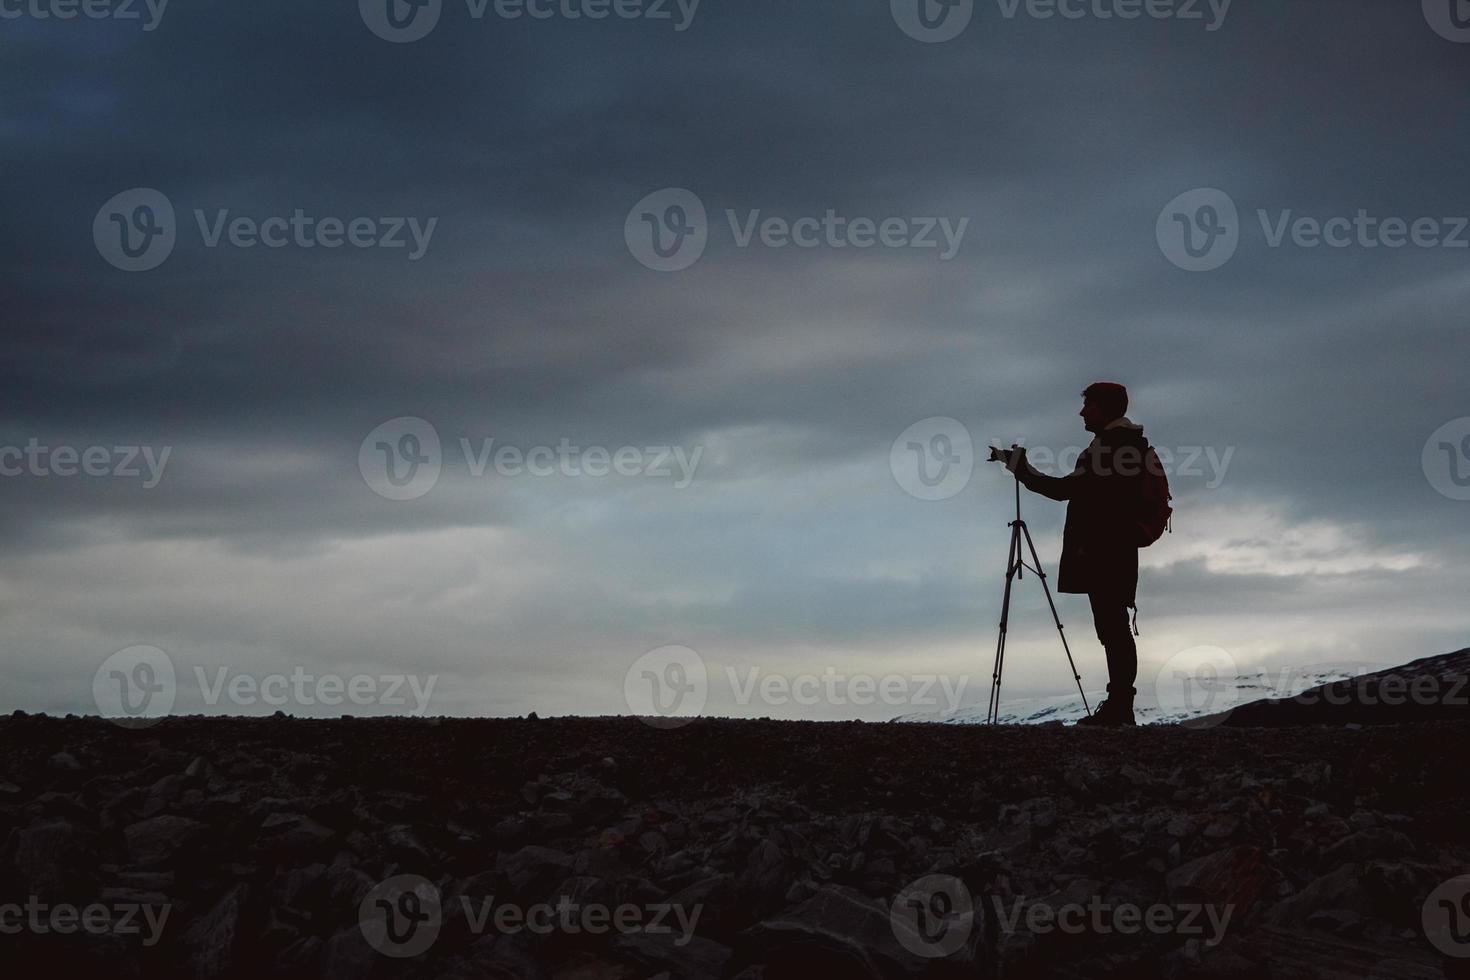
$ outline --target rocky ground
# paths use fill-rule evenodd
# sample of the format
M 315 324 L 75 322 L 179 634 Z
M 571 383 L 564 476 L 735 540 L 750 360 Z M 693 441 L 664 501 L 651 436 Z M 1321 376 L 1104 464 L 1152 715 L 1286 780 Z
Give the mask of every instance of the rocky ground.
M 93 718 L 0 718 L 0 946 L 8 962 L 124 976 L 644 978 L 925 977 L 1441 977 L 1465 962 L 1440 955 L 1427 941 L 1420 908 L 1439 883 L 1470 870 L 1468 724 L 1452 721 L 1372 727 L 1086 729 L 700 721 L 665 731 L 632 719 L 417 720 L 173 719 L 136 731 Z M 549 929 L 516 928 L 536 905 L 570 910 Z M 1120 908 L 1159 911 L 1155 926 L 1124 935 Z M 588 909 L 632 909 L 619 927 L 597 932 Z

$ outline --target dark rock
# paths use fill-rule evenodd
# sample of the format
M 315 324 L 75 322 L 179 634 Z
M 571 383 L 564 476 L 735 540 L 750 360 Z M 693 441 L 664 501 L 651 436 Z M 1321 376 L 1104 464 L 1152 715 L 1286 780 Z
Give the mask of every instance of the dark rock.
M 334 863 L 324 871 L 324 885 L 328 901 L 334 909 L 356 909 L 376 883 L 374 879 L 349 863 L 339 861 Z
M 74 773 L 82 771 L 83 767 L 79 760 L 72 753 L 63 751 L 51 755 L 47 762 L 47 768 L 54 772 L 69 773 Z
M 320 974 L 323 980 L 368 980 L 383 957 L 369 944 L 360 927 L 355 923 L 334 933 L 324 944 L 320 953 Z
M 446 980 L 484 980 L 489 977 L 495 980 L 544 980 L 547 976 L 540 959 L 523 934 L 511 935 L 491 934 L 478 939 L 462 954 L 454 958 L 440 975 Z
M 529 845 L 501 859 L 497 869 L 507 882 L 516 896 L 528 901 L 539 901 L 553 888 L 571 874 L 574 864 L 572 856 L 564 852 L 536 845 Z
M 134 863 L 147 866 L 171 862 L 183 852 L 189 851 L 204 835 L 208 828 L 204 823 L 184 817 L 171 815 L 162 815 L 132 824 L 124 832 L 128 853 Z
M 1244 918 L 1262 891 L 1266 878 L 1262 850 L 1248 845 L 1241 845 L 1211 853 L 1174 869 L 1167 876 L 1168 893 L 1172 901 L 1209 903 L 1219 907 L 1234 906 L 1236 918 Z
M 778 906 L 789 886 L 787 861 L 773 841 L 765 838 L 750 853 L 738 882 L 738 891 L 743 901 L 750 903 L 757 915 Z
M 1421 948 L 1421 944 L 1372 942 L 1357 941 L 1299 929 L 1268 928 L 1255 930 L 1239 938 L 1240 954 L 1268 967 L 1267 976 L 1273 977 L 1331 980 L 1442 980 L 1446 976 L 1435 957 Z
M 151 786 L 140 810 L 140 815 L 144 817 L 155 816 L 169 809 L 181 796 L 186 783 L 185 777 L 178 773 L 171 773 L 161 778 Z
M 667 970 L 674 976 L 691 980 L 713 979 L 724 976 L 725 967 L 731 956 L 730 948 L 697 935 L 669 934 L 652 934 L 645 931 L 617 937 L 615 945 L 618 950 L 628 954 L 647 968 Z
M 184 935 L 183 944 L 188 951 L 188 963 L 191 977 L 208 979 L 226 975 L 232 971 L 242 930 L 242 917 L 248 892 L 246 885 L 237 885 L 222 897 L 206 914 L 195 920 Z
M 875 900 L 842 885 L 826 885 L 799 906 L 765 920 L 743 933 L 739 940 L 740 962 L 762 963 L 768 973 L 783 976 L 801 974 L 869 980 L 918 975 L 925 962 L 898 944 L 888 909 Z
M 1413 855 L 1415 845 L 1406 835 L 1390 829 L 1374 827 L 1353 833 L 1335 842 L 1322 853 L 1323 866 L 1333 866 L 1346 861 L 1364 861 L 1372 859 L 1394 859 Z
M 730 874 L 715 874 L 701 879 L 672 894 L 668 899 L 669 904 L 689 910 L 697 908 L 701 910 L 699 924 L 700 931 L 714 937 L 726 936 L 751 923 L 754 917 L 751 909 L 740 906 L 735 876 Z
M 1265 913 L 1263 921 L 1272 926 L 1283 927 L 1304 925 L 1312 914 L 1325 911 L 1348 911 L 1359 914 L 1369 914 L 1373 907 L 1372 899 L 1363 887 L 1363 866 L 1356 863 L 1348 863 L 1311 882 L 1299 892 L 1279 902 Z
M 45 820 L 18 831 L 15 836 L 13 861 L 20 877 L 31 890 L 44 897 L 65 895 L 81 887 L 91 877 L 95 855 L 95 835 L 68 820 Z
M 257 839 L 257 846 L 275 851 L 288 852 L 308 851 L 328 845 L 335 837 L 334 831 L 299 813 L 273 813 L 262 822 Z

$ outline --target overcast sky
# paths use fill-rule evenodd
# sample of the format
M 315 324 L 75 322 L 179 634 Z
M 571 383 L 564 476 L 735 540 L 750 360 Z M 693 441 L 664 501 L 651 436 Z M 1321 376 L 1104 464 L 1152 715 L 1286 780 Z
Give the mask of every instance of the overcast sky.
M 0 0 L 4 357 L 0 452 L 0 708 L 95 713 L 94 679 L 111 654 L 140 645 L 162 649 L 177 672 L 176 711 L 268 712 L 248 686 L 276 676 L 431 680 L 431 714 L 624 713 L 655 649 L 687 646 L 707 668 L 707 713 L 878 720 L 921 708 L 924 678 L 943 676 L 971 702 L 988 693 L 1012 498 L 1007 475 L 982 459 L 986 442 L 1016 441 L 1057 454 L 1083 445 L 1078 392 L 1098 378 L 1129 384 L 1135 420 L 1176 457 L 1174 533 L 1143 555 L 1140 689 L 1180 651 L 1217 646 L 1243 669 L 1408 661 L 1470 643 L 1465 554 L 1470 459 L 1468 383 L 1470 38 L 1435 1 L 1333 0 L 1140 5 L 1090 0 L 1067 19 L 992 0 L 919 16 L 909 0 L 672 2 L 593 19 L 597 0 L 560 0 L 542 19 L 450 0 L 421 9 L 380 1 L 135 4 L 139 19 L 39 18 L 51 0 Z M 1020 582 L 1006 685 L 1015 694 L 1065 693 L 1071 681 L 1035 581 Z M 1089 689 L 1106 679 L 1084 598 L 1063 597 L 1059 609 Z M 1026 510 L 1046 567 L 1055 571 L 1064 507 L 1032 496 Z M 847 679 L 812 705 L 781 701 L 780 685 L 822 676 Z M 303 714 L 405 710 L 386 696 L 351 710 L 295 695 L 285 710 Z M 895 678 L 909 694 L 854 704 L 852 677 Z M 247 677 L 235 694 L 209 695 L 220 677 Z

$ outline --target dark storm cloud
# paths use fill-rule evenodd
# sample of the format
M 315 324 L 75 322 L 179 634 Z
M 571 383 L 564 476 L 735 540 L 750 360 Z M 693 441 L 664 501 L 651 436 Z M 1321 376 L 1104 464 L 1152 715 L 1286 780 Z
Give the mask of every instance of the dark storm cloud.
M 1178 477 L 1182 534 L 1208 542 L 1216 564 L 1186 553 L 1150 573 L 1175 641 L 1225 642 L 1202 600 L 1261 607 L 1302 643 L 1301 617 L 1335 617 L 1361 575 L 1402 597 L 1464 586 L 1445 563 L 1465 506 L 1436 494 L 1418 465 L 1425 438 L 1464 410 L 1466 250 L 1270 248 L 1255 210 L 1303 215 L 1464 216 L 1466 51 L 1434 35 L 1412 3 L 1234 4 L 1219 31 L 1180 21 L 1006 20 L 996 3 L 979 3 L 970 30 L 948 44 L 919 44 L 897 29 L 886 4 L 702 3 L 688 31 L 643 21 L 473 21 L 451 0 L 435 33 L 414 44 L 388 45 L 366 30 L 353 4 L 173 5 L 155 32 L 107 22 L 0 22 L 3 298 L 10 355 L 0 365 L 7 406 L 2 443 L 173 447 L 160 485 L 33 475 L 0 480 L 6 580 L 45 570 L 78 604 L 30 611 L 11 638 L 39 659 L 59 648 L 83 662 L 135 641 L 230 646 L 237 661 L 267 641 L 216 608 L 225 598 L 292 625 L 278 642 L 300 660 L 349 656 L 323 636 L 396 587 L 446 662 L 477 678 L 491 665 L 520 708 L 563 672 L 631 656 L 666 641 L 726 651 L 955 649 L 992 627 L 1006 484 L 982 467 L 964 497 L 934 505 L 903 495 L 887 471 L 888 446 L 913 421 L 944 414 L 963 420 L 976 438 L 1077 446 L 1076 393 L 1097 376 L 1125 379 L 1156 443 L 1235 452 L 1220 481 Z M 702 446 L 708 453 L 688 490 L 642 479 L 562 481 L 472 476 L 457 446 L 491 437 L 511 445 Z M 970 222 L 954 262 L 924 250 L 736 247 L 724 212 L 740 216 L 943 217 Z M 276 215 L 438 219 L 422 259 L 402 249 L 204 248 L 193 210 L 262 219 Z M 541 589 L 495 605 L 496 655 L 482 660 L 479 621 L 434 612 L 445 596 L 494 592 L 455 551 L 445 575 L 394 576 L 398 540 L 427 562 L 454 534 L 487 535 L 535 569 Z M 360 442 L 377 424 L 400 415 L 431 419 L 446 447 L 446 475 L 429 496 L 398 504 L 373 495 L 356 469 Z M 672 185 L 693 189 L 710 211 L 711 246 L 690 270 L 658 275 L 636 262 L 623 241 L 623 219 L 643 195 Z M 158 270 L 126 274 L 101 260 L 90 233 L 101 203 L 132 186 L 163 190 L 179 213 L 179 246 Z M 1162 255 L 1153 228 L 1166 201 L 1197 186 L 1224 188 L 1241 208 L 1242 244 L 1221 270 L 1186 274 Z M 193 568 L 229 584 L 202 609 L 70 571 L 117 546 L 143 580 Z M 377 557 L 362 594 L 337 581 L 312 616 L 308 597 L 274 591 L 266 560 L 305 582 L 359 546 Z M 1227 516 L 1277 532 L 1314 523 L 1340 529 L 1276 559 L 1316 578 L 1269 576 Z M 618 710 L 617 697 L 590 681 L 564 710 Z M 1055 535 L 1061 513 L 1036 504 L 1038 532 Z M 1425 622 L 1416 636 L 1435 643 L 1458 626 Z M 402 657 L 400 637 L 372 654 Z

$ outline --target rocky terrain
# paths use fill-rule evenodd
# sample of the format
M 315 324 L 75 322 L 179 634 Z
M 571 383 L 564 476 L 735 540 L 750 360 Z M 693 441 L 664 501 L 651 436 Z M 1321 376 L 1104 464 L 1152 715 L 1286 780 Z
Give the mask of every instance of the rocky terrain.
M 1442 977 L 1468 961 L 1442 956 L 1427 939 L 1420 908 L 1438 884 L 1470 870 L 1468 725 L 1455 721 L 1369 727 L 1085 729 L 700 720 L 667 731 L 632 719 L 409 720 L 169 719 L 138 731 L 93 718 L 0 718 L 0 944 L 8 963 L 67 970 L 66 976 L 664 978 L 905 977 Z M 570 927 L 516 928 L 536 905 L 570 908 Z M 1116 909 L 1166 910 L 1154 927 L 1127 933 Z M 621 928 L 594 929 L 597 910 L 631 909 Z

